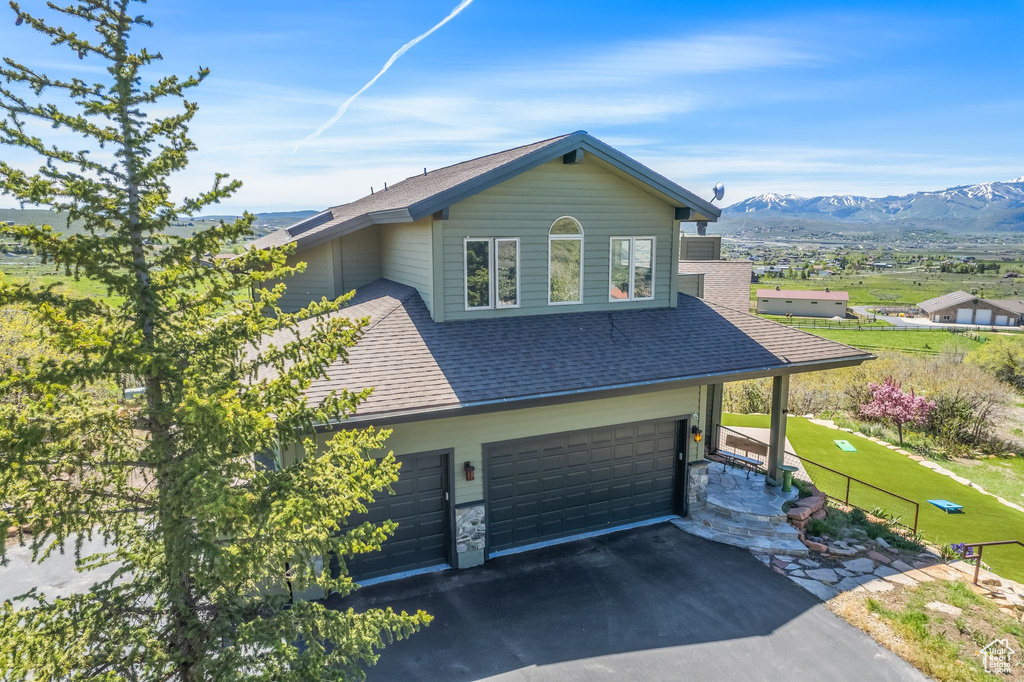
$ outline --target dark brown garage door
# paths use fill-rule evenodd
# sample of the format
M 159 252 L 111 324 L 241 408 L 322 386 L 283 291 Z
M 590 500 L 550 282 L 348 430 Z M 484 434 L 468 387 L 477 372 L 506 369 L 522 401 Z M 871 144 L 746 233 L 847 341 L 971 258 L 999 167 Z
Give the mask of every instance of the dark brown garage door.
M 674 513 L 677 420 L 662 420 L 571 432 L 485 445 L 488 517 L 489 551 L 495 551 L 643 520 Z
M 348 561 L 349 574 L 356 578 L 365 579 L 441 564 L 448 563 L 449 516 L 446 496 L 448 473 L 448 453 L 427 453 L 397 457 L 402 464 L 399 480 L 393 485 L 394 495 L 381 494 L 370 507 L 367 516 L 350 517 L 350 523 L 355 524 L 367 520 L 377 523 L 390 519 L 398 523 L 395 534 L 383 544 L 382 550 L 356 556 Z

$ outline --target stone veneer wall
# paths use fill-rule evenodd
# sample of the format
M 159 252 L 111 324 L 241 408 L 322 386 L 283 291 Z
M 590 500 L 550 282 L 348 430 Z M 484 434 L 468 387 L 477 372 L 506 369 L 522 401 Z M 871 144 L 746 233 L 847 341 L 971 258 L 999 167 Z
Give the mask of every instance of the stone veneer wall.
M 707 499 L 708 477 L 708 464 L 707 460 L 698 460 L 689 463 L 687 475 L 688 479 L 687 494 L 689 511 L 703 509 L 706 505 Z
M 486 532 L 485 507 L 483 502 L 474 502 L 455 508 L 455 517 L 456 549 L 458 554 L 463 554 L 468 552 L 483 551 L 485 547 Z

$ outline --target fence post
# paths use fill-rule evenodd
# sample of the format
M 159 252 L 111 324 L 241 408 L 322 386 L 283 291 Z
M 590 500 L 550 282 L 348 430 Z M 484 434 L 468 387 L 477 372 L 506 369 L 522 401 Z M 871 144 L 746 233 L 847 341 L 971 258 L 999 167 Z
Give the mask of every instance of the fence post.
M 851 483 L 851 478 L 847 475 L 847 484 L 846 488 L 845 505 L 849 506 L 850 489 Z
M 915 507 L 914 524 L 913 528 L 913 532 L 916 536 L 917 531 L 919 512 L 920 507 L 918 503 Z
M 982 560 L 983 546 L 977 546 L 978 552 L 976 560 L 976 565 L 974 575 L 974 585 L 978 585 L 979 576 Z

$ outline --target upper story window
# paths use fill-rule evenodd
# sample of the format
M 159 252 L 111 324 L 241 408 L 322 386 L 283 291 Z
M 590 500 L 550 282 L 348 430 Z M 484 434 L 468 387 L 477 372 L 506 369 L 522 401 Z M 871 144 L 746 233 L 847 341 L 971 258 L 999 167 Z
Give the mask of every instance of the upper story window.
M 630 300 L 648 300 L 654 298 L 654 257 L 656 241 L 654 237 L 612 237 L 610 241 L 610 282 L 609 301 Z
M 466 238 L 464 243 L 465 287 L 465 304 L 467 310 L 499 308 L 513 308 L 519 306 L 519 238 Z
M 549 230 L 548 259 L 548 303 L 553 305 L 582 303 L 583 275 L 583 230 L 581 225 L 575 218 L 564 216 L 554 221 Z

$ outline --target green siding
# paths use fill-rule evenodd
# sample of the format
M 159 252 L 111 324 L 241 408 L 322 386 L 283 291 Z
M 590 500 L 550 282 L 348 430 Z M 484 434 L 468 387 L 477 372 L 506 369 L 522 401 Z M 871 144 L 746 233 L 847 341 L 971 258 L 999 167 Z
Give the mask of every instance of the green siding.
M 430 217 L 413 223 L 400 223 L 380 226 L 381 238 L 381 269 L 383 277 L 416 288 L 429 310 L 432 309 L 433 277 L 432 262 L 432 221 Z
M 405 454 L 450 448 L 454 450 L 455 474 L 455 504 L 482 499 L 484 473 L 482 462 L 483 444 L 525 437 L 670 417 L 685 417 L 695 413 L 702 415 L 702 386 L 654 391 L 622 397 L 597 399 L 539 407 L 397 424 L 387 442 L 387 448 L 397 454 Z M 475 481 L 465 481 L 463 466 L 467 460 L 476 467 Z M 285 465 L 295 462 L 295 449 L 285 455 Z M 317 440 L 322 444 L 333 434 L 320 434 Z
M 592 157 L 586 157 L 583 163 L 566 165 L 559 159 L 517 176 L 450 207 L 449 220 L 437 223 L 442 229 L 444 320 L 477 319 L 488 316 L 538 314 L 669 306 L 675 293 L 674 254 L 678 230 L 673 206 L 620 176 Z M 463 239 L 469 237 L 520 237 L 520 307 L 516 309 L 465 311 L 464 286 Z M 548 306 L 547 299 L 548 229 L 553 221 L 564 214 L 580 220 L 584 230 L 584 302 L 580 305 Z M 652 301 L 608 302 L 609 239 L 613 236 L 653 236 L 657 238 L 655 268 L 655 297 Z
M 375 227 L 369 227 L 334 240 L 339 260 L 340 283 L 337 289 L 338 295 L 351 291 L 382 277 L 381 256 L 381 240 L 379 230 Z
M 277 304 L 286 312 L 295 312 L 308 306 L 310 302 L 319 300 L 325 297 L 332 300 L 335 296 L 335 274 L 334 249 L 332 243 L 325 243 L 287 257 L 287 265 L 292 266 L 301 262 L 306 263 L 306 268 L 303 272 L 284 279 L 286 291 Z M 276 281 L 270 281 L 265 286 L 269 289 L 276 285 Z
M 690 235 L 684 234 L 681 236 L 680 259 L 685 260 L 719 260 L 721 252 L 721 237 L 717 235 Z

